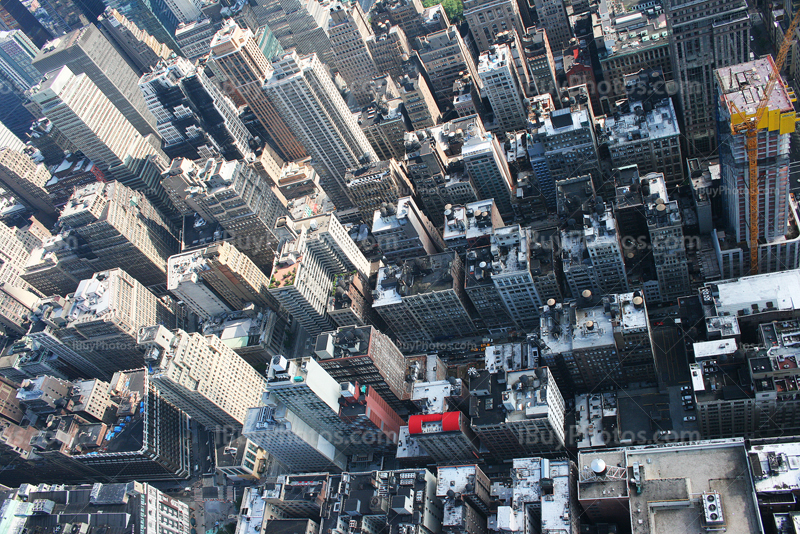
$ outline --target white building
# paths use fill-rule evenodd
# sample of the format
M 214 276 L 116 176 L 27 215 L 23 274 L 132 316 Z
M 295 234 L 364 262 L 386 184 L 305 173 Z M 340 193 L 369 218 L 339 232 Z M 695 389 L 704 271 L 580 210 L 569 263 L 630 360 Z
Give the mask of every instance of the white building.
M 189 334 L 181 330 L 171 331 L 161 325 L 140 327 L 136 341 L 146 349 L 145 360 L 149 368 L 150 378 L 164 398 L 209 429 L 237 428 L 244 423 L 248 409 L 261 404 L 261 397 L 266 387 L 266 380 L 242 358 L 215 336 L 204 336 L 198 333 Z
M 356 167 L 365 159 L 374 161 L 378 159 L 372 147 L 339 93 L 324 65 L 316 55 L 301 56 L 291 51 L 272 63 L 273 72 L 266 82 L 265 89 L 278 112 L 308 153 L 312 156 L 315 168 L 320 175 L 321 185 L 339 210 L 352 207 L 352 203 L 347 195 L 344 177 L 348 169 Z
M 497 139 L 491 133 L 486 132 L 480 117 L 476 115 L 459 121 L 463 132 L 463 144 L 461 151 L 465 167 L 473 182 L 479 196 L 483 199 L 493 198 L 502 217 L 508 220 L 513 219 L 513 209 L 511 203 L 513 180 L 503 151 Z
M 489 101 L 494 115 L 494 132 L 512 132 L 524 129 L 527 124 L 527 113 L 522 102 L 525 90 L 517 74 L 509 45 L 494 45 L 489 49 L 481 53 L 478 62 L 478 72 L 482 82 L 485 94 Z
M 431 222 L 417 206 L 411 196 L 399 198 L 396 205 L 388 203 L 375 211 L 373 216 L 372 233 L 377 241 L 381 251 L 388 262 L 395 262 L 422 256 L 434 254 L 445 250 L 444 242 L 438 231 Z

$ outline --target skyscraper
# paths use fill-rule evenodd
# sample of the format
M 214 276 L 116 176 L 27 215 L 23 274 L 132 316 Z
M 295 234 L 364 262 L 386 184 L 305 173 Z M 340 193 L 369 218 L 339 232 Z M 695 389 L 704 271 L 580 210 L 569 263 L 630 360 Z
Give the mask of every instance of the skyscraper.
M 750 241 L 749 182 L 749 166 L 744 134 L 730 135 L 730 124 L 742 121 L 732 106 L 736 106 L 748 117 L 753 115 L 759 99 L 751 96 L 756 89 L 765 87 L 774 64 L 773 59 L 769 56 L 763 59 L 716 70 L 717 89 L 719 96 L 720 136 L 726 143 L 720 147 L 724 210 L 727 225 L 737 242 Z M 791 98 L 783 84 L 780 80 L 772 93 L 764 115 L 781 119 L 771 121 L 758 130 L 759 182 L 758 200 L 759 226 L 759 239 L 770 241 L 784 236 L 789 217 L 789 139 L 795 130 L 794 123 L 789 124 L 789 115 L 793 110 Z
M 32 251 L 22 277 L 45 295 L 64 295 L 75 290 L 79 282 L 95 272 L 125 266 L 131 276 L 146 286 L 159 286 L 164 289 L 167 281 L 166 260 L 179 249 L 169 224 L 150 203 L 136 192 L 117 182 L 102 183 L 97 182 L 78 189 L 62 211 L 59 221 L 63 231 L 58 235 L 45 241 L 42 247 Z
M 5 78 L 11 83 L 15 90 L 23 92 L 37 83 L 41 78 L 39 71 L 33 66 L 32 61 L 41 50 L 19 29 L 6 32 L 0 32 L 0 70 Z
M 678 96 L 683 112 L 683 125 L 682 132 L 688 143 L 688 156 L 709 154 L 717 148 L 715 117 L 716 110 L 714 70 L 747 62 L 749 55 L 749 35 L 750 21 L 745 0 L 722 0 L 718 5 L 701 0 L 669 0 L 664 4 L 670 36 L 671 57 L 673 62 L 673 76 L 679 87 Z
M 243 30 L 234 21 L 228 21 L 210 42 L 212 58 L 242 97 L 271 136 L 282 157 L 288 160 L 299 159 L 307 155 L 303 147 L 287 125 L 285 118 L 278 112 L 262 86 L 272 73 L 272 68 L 267 57 L 263 53 L 250 30 Z
M 88 26 L 48 42 L 32 63 L 43 75 L 67 65 L 76 76 L 85 73 L 97 87 L 117 108 L 142 136 L 156 134 L 155 119 L 148 109 L 141 94 L 137 89 L 139 75 L 128 64 L 102 32 L 96 26 Z
M 201 317 L 220 314 L 227 307 L 233 310 L 242 310 L 250 303 L 263 307 L 278 308 L 268 292 L 269 278 L 246 256 L 231 243 L 224 241 L 203 248 L 182 253 L 169 258 L 169 290 L 179 298 L 184 299 L 193 311 L 202 308 L 203 311 L 196 311 Z
M 68 347 L 91 360 L 102 375 L 94 378 L 108 379 L 116 372 L 131 366 L 138 367 L 144 365 L 145 349 L 137 345 L 137 331 L 142 325 L 163 324 L 172 327 L 175 323 L 175 316 L 172 309 L 123 270 L 117 269 L 95 273 L 90 279 L 81 281 L 73 297 L 67 300 L 60 314 L 50 314 L 49 319 L 60 323 L 61 328 L 54 330 L 54 334 Z
M 452 127 L 457 124 L 459 128 L 463 128 L 463 144 L 461 152 L 466 169 L 473 181 L 480 198 L 485 199 L 493 198 L 502 218 L 509 221 L 513 218 L 513 209 L 511 203 L 513 180 L 504 154 L 496 137 L 486 132 L 479 116 L 475 115 L 451 123 Z
M 534 3 L 541 27 L 546 29 L 550 45 L 556 50 L 560 51 L 567 47 L 572 36 L 572 31 L 563 0 L 535 0 Z
M 467 0 L 464 4 L 464 10 L 463 15 L 469 26 L 470 31 L 480 53 L 489 49 L 495 42 L 498 34 L 509 30 L 514 31 L 519 35 L 523 34 L 525 29 L 516 0 Z
M 160 143 L 155 136 L 142 137 L 136 129 L 92 81 L 87 74 L 74 74 L 68 67 L 64 66 L 48 75 L 31 98 L 40 106 L 45 116 L 85 154 L 105 174 L 109 174 L 128 187 L 141 191 L 157 206 L 169 215 L 172 210 L 169 200 L 160 183 L 160 169 L 166 167 L 166 157 L 158 147 Z
M 173 52 L 168 46 L 137 26 L 116 9 L 107 8 L 98 19 L 98 27 L 110 41 L 118 46 L 129 65 L 140 75 L 155 67 L 159 61 L 167 59 Z
M 138 27 L 168 46 L 175 51 L 179 50 L 173 36 L 179 22 L 164 0 L 108 0 L 107 6 L 118 11 Z
M 514 67 L 514 60 L 511 56 L 511 50 L 508 45 L 494 45 L 489 49 L 480 54 L 478 64 L 478 72 L 494 116 L 494 132 L 512 132 L 524 129 L 527 124 L 527 113 L 522 102 L 525 89 Z
M 44 165 L 34 163 L 29 156 L 17 150 L 10 148 L 0 148 L 0 183 L 7 190 L 14 193 L 22 203 L 34 210 L 38 210 L 50 216 L 57 216 L 58 212 L 44 186 L 51 178 L 50 173 Z
M 250 134 L 238 116 L 237 110 L 232 101 L 225 95 L 208 79 L 202 66 L 197 66 L 182 57 L 175 57 L 161 64 L 139 80 L 139 86 L 149 109 L 156 118 L 158 131 L 164 141 L 164 151 L 169 158 L 185 157 L 193 160 L 221 155 L 228 160 L 242 159 L 249 151 Z
M 479 79 L 474 59 L 455 25 L 448 28 L 420 38 L 418 52 L 421 61 L 429 75 L 437 101 L 443 104 L 450 102 L 454 82 L 462 72 L 467 71 L 477 83 Z
M 369 83 L 372 79 L 380 74 L 365 41 L 372 36 L 372 31 L 361 7 L 356 1 L 349 5 L 336 4 L 331 10 L 329 33 L 332 47 L 340 73 L 347 83 L 348 87 L 359 104 L 366 105 L 372 100 L 372 94 L 369 87 Z
M 274 70 L 265 87 L 276 108 L 313 159 L 315 168 L 320 176 L 320 183 L 338 209 L 349 209 L 353 204 L 347 194 L 344 178 L 347 170 L 367 161 L 377 161 L 377 156 L 338 91 L 325 67 L 316 55 L 300 56 L 295 52 L 285 54 L 273 63 Z
M 148 365 L 151 380 L 164 398 L 209 429 L 236 429 L 244 424 L 248 409 L 261 403 L 261 397 L 266 387 L 266 380 L 251 366 L 216 336 L 204 336 L 198 333 L 187 333 L 180 329 L 171 331 L 162 325 L 140 327 L 137 339 L 138 343 L 146 348 L 145 360 Z
M 37 47 L 42 47 L 52 36 L 34 16 L 25 5 L 18 0 L 2 0 L 0 3 L 0 19 L 6 28 L 13 30 L 18 29 L 23 31 Z

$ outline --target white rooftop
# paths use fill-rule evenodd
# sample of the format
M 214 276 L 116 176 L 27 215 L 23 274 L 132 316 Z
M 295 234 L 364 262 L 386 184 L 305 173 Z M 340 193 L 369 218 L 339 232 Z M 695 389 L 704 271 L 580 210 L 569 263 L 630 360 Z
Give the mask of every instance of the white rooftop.
M 608 137 L 609 147 L 612 151 L 618 146 L 623 146 L 627 144 L 650 140 L 657 140 L 667 137 L 676 136 L 680 134 L 676 113 L 671 98 L 666 98 L 656 104 L 652 110 L 645 112 L 640 102 L 633 102 L 631 112 L 626 114 L 621 114 L 617 119 L 612 115 L 606 117 L 604 125 Z
M 739 310 L 744 310 L 744 315 L 749 315 L 753 313 L 752 305 L 756 304 L 760 312 L 767 308 L 767 303 L 771 303 L 773 307 L 779 310 L 796 310 L 800 308 L 800 270 L 794 270 L 749 276 L 730 280 L 715 282 L 720 295 L 714 298 L 717 314 L 737 316 Z
M 800 490 L 800 442 L 751 446 L 750 454 L 757 456 L 760 474 L 754 464 L 755 489 L 759 493 L 784 493 L 788 491 L 796 492 Z
M 702 360 L 719 356 L 733 354 L 737 349 L 737 343 L 735 339 L 730 338 L 718 340 L 693 343 L 693 349 L 695 360 Z

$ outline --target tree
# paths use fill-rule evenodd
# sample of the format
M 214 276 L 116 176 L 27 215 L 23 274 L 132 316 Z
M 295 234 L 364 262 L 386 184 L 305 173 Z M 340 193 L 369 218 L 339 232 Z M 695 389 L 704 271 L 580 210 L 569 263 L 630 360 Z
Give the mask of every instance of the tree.
M 423 7 L 430 7 L 440 3 L 452 24 L 464 19 L 463 18 L 463 5 L 462 0 L 444 0 L 440 2 L 433 0 L 423 0 Z

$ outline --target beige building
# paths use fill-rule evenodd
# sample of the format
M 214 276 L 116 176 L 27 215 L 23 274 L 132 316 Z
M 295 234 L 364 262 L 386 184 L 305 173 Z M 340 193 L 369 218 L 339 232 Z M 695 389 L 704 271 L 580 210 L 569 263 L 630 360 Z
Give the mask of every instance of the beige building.
M 418 52 L 420 59 L 428 73 L 433 85 L 432 89 L 438 101 L 444 103 L 449 102 L 451 97 L 453 84 L 463 70 L 472 74 L 473 81 L 479 79 L 475 62 L 466 44 L 455 25 L 448 28 L 431 34 L 419 39 L 419 47 Z
M 507 31 L 513 30 L 520 36 L 524 31 L 524 25 L 519 10 L 518 4 L 513 0 L 465 0 L 463 15 L 469 26 L 470 31 L 480 52 L 488 50 L 495 41 L 498 34 Z
M 366 42 L 368 38 L 372 37 L 372 31 L 364 13 L 359 3 L 354 2 L 348 5 L 337 3 L 330 8 L 331 13 L 328 33 L 339 71 L 346 82 L 353 96 L 360 105 L 366 105 L 373 99 L 368 84 L 372 79 L 380 74 L 376 66 Z
M 307 154 L 270 101 L 262 87 L 263 82 L 270 76 L 272 69 L 268 59 L 264 55 L 250 30 L 240 28 L 234 21 L 229 20 L 211 41 L 211 56 L 214 61 L 255 114 L 258 119 L 269 132 L 282 157 L 291 160 L 302 158 Z
M 47 239 L 41 247 L 33 251 L 26 263 L 23 278 L 45 295 L 64 295 L 75 290 L 81 280 L 91 277 L 92 273 L 124 266 L 129 274 L 146 287 L 160 286 L 163 290 L 167 280 L 166 260 L 178 250 L 178 243 L 168 222 L 141 193 L 132 190 L 119 182 L 97 182 L 77 190 L 62 210 L 59 222 L 63 230 L 57 236 Z
M 57 215 L 58 211 L 44 187 L 47 182 L 51 179 L 51 175 L 44 164 L 35 164 L 29 156 L 11 148 L 3 147 L 0 151 L 0 186 L 13 193 L 21 202 L 34 210 L 40 210 L 49 215 Z
M 75 74 L 66 66 L 47 74 L 30 99 L 42 108 L 42 113 L 86 156 L 105 174 L 113 177 L 130 188 L 143 192 L 151 202 L 167 213 L 171 211 L 168 199 L 159 182 L 159 175 L 166 167 L 168 159 L 160 148 L 160 141 L 153 133 L 144 138 L 137 130 L 93 82 L 87 74 Z
M 395 159 L 384 161 L 374 162 L 348 171 L 345 177 L 350 195 L 354 203 L 361 213 L 364 220 L 371 220 L 375 211 L 383 202 L 396 203 L 399 198 L 413 194 L 413 186 Z
M 139 328 L 137 342 L 146 348 L 145 360 L 150 368 L 150 378 L 163 397 L 209 429 L 237 428 L 244 424 L 248 408 L 260 405 L 262 394 L 266 388 L 266 379 L 216 336 L 204 336 L 198 333 L 189 334 L 180 329 L 171 331 L 161 325 Z
M 65 301 L 63 306 L 50 310 L 46 319 L 61 327 L 52 332 L 60 341 L 79 354 L 90 359 L 102 375 L 97 377 L 107 380 L 117 371 L 141 367 L 144 362 L 144 350 L 137 345 L 137 332 L 140 327 L 154 324 L 175 325 L 175 315 L 169 304 L 154 295 L 121 268 L 96 273 L 92 278 L 81 281 L 73 297 Z

